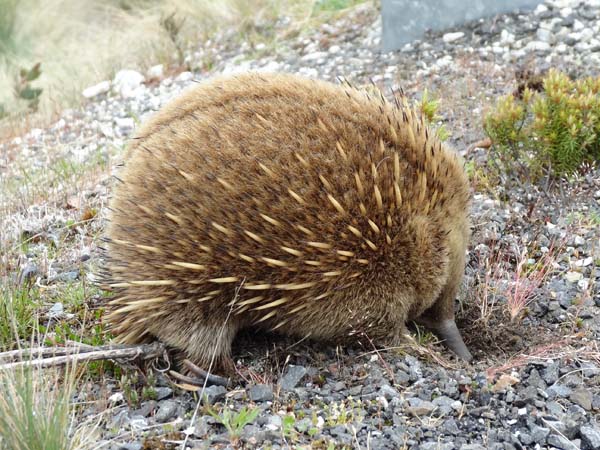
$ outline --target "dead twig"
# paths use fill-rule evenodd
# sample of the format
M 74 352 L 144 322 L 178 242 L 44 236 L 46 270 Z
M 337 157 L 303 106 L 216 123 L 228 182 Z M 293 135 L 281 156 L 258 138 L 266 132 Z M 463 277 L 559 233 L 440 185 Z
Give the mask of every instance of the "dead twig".
M 11 361 L 0 364 L 0 371 L 14 369 L 20 367 L 29 367 L 44 368 L 84 362 L 104 360 L 124 360 L 129 361 L 137 359 L 146 360 L 161 357 L 166 351 L 164 345 L 158 342 L 154 343 L 130 346 L 118 345 L 95 347 L 84 345 L 80 346 L 40 348 L 27 349 L 0 353 L 0 361 Z M 33 357 L 36 359 L 24 359 Z

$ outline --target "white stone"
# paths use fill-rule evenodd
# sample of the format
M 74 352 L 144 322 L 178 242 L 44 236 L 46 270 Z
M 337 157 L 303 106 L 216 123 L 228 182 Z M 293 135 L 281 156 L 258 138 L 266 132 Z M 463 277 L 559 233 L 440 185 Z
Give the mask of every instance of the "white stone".
M 575 266 L 578 267 L 585 267 L 589 266 L 594 262 L 593 257 L 586 257 L 588 258 L 578 260 L 575 262 Z
M 555 40 L 555 36 L 553 32 L 549 29 L 545 28 L 538 28 L 537 32 L 536 33 L 537 38 L 540 41 L 547 43 L 553 43 Z
M 146 78 L 140 73 L 134 70 L 124 69 L 126 70 L 120 70 L 115 76 L 112 83 L 113 87 L 113 90 L 124 98 L 129 98 L 134 97 L 139 94 L 139 89 Z
M 575 19 L 573 23 L 573 31 L 577 32 L 582 30 L 586 27 L 585 26 L 580 20 L 576 19 Z
M 559 43 L 555 48 L 556 52 L 561 54 L 566 53 L 566 52 L 568 48 L 566 44 L 562 43 Z
M 550 50 L 550 46 L 547 42 L 535 41 L 531 41 L 526 45 L 525 50 L 528 51 L 541 51 L 545 52 Z
M 539 15 L 547 11 L 548 11 L 548 7 L 543 4 L 539 4 L 536 8 L 535 7 L 534 14 Z
M 583 276 L 580 272 L 576 272 L 570 271 L 566 273 L 565 278 L 565 279 L 571 283 L 573 283 L 577 282 L 583 278 Z
M 514 43 L 515 39 L 515 35 L 511 33 L 505 29 L 503 29 L 500 36 L 501 40 L 501 43 L 506 44 L 510 44 Z
M 184 82 L 191 81 L 193 78 L 193 73 L 189 71 L 186 71 L 181 73 L 176 77 L 175 81 Z
M 453 63 L 453 60 L 451 56 L 449 55 L 445 55 L 445 56 L 437 60 L 436 63 L 435 63 L 438 68 L 443 68 L 449 66 Z
M 560 10 L 560 15 L 563 17 L 567 17 L 573 13 L 573 9 L 570 7 L 565 7 Z
M 119 392 L 116 393 L 111 395 L 108 399 L 110 403 L 118 403 L 123 401 L 124 399 L 123 393 Z
M 328 52 L 333 54 L 338 53 L 340 52 L 341 48 L 341 47 L 337 45 L 333 45 L 329 47 Z
M 573 39 L 577 41 L 585 42 L 589 41 L 593 36 L 594 38 L 594 32 L 589 28 L 585 28 L 578 32 L 576 32 L 570 33 L 568 36 Z
M 320 59 L 324 59 L 328 57 L 328 53 L 326 52 L 318 51 L 316 52 L 309 53 L 301 57 L 302 62 L 303 61 L 315 61 Z
M 582 290 L 584 291 L 588 289 L 589 285 L 589 279 L 585 278 L 583 278 L 577 282 L 578 287 Z
M 261 72 L 276 72 L 280 70 L 280 66 L 282 65 L 276 61 L 269 61 L 267 64 L 257 70 Z
M 452 32 L 444 34 L 442 38 L 444 42 L 449 43 L 455 42 L 456 41 L 464 37 L 464 32 Z
M 83 97 L 88 98 L 92 98 L 96 96 L 109 91 L 110 87 L 110 83 L 107 79 L 97 84 L 84 89 L 82 93 Z
M 147 73 L 148 78 L 162 78 L 164 74 L 164 66 L 163 64 L 159 64 L 153 66 L 148 69 L 146 75 Z
M 118 128 L 125 131 L 128 130 L 133 130 L 135 123 L 133 118 L 128 117 L 126 118 L 116 118 L 114 119 L 116 124 Z
M 105 137 L 112 138 L 114 137 L 114 131 L 111 123 L 101 122 L 99 124 L 99 128 L 101 132 Z

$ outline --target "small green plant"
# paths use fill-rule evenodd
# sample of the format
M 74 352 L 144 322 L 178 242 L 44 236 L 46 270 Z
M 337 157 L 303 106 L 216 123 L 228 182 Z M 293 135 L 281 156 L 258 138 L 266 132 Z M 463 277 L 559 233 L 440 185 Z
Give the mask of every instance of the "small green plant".
M 25 101 L 30 111 L 37 111 L 40 96 L 43 90 L 39 88 L 32 87 L 32 83 L 40 77 L 41 73 L 41 64 L 39 62 L 29 69 L 21 69 L 18 77 L 15 83 L 15 93 L 18 98 Z
M 206 407 L 206 412 L 214 418 L 226 428 L 233 443 L 238 440 L 244 427 L 254 421 L 260 412 L 259 408 L 249 408 L 245 406 L 241 408 L 239 412 L 234 412 L 225 405 L 219 414 L 210 407 Z
M 36 321 L 34 312 L 39 296 L 38 288 L 25 288 L 11 287 L 4 285 L 0 287 L 0 349 L 11 349 L 19 339 L 25 339 L 29 337 L 34 329 Z
M 295 429 L 296 420 L 294 416 L 288 414 L 282 418 L 282 434 L 284 438 L 292 438 L 296 437 L 297 433 Z
M 360 0 L 316 0 L 314 3 L 313 15 L 315 15 L 324 12 L 334 12 L 346 9 L 357 5 L 364 2 Z
M 525 88 L 520 99 L 510 94 L 499 99 L 494 109 L 484 117 L 484 129 L 493 142 L 492 156 L 500 169 L 506 172 L 517 172 L 521 177 L 538 179 L 541 175 L 563 176 L 573 174 L 585 163 L 592 163 L 600 159 L 600 77 L 594 78 L 590 77 L 573 81 L 566 75 L 556 70 L 551 70 L 544 78 L 542 92 L 534 92 Z
M 122 374 L 120 381 L 120 387 L 123 393 L 123 397 L 131 409 L 139 406 L 140 396 L 137 390 L 137 386 L 139 379 L 138 372 L 129 372 Z
M 427 123 L 434 126 L 438 137 L 442 141 L 446 140 L 451 136 L 444 124 L 437 126 L 436 124 L 442 120 L 442 117 L 438 114 L 440 103 L 439 99 L 432 98 L 428 90 L 426 89 L 422 92 L 421 100 L 416 105 L 417 109 L 421 112 L 427 121 Z

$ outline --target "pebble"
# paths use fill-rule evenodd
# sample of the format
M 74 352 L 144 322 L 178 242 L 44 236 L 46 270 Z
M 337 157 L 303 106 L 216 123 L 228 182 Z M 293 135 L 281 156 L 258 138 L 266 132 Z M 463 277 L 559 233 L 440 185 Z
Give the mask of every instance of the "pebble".
M 465 36 L 464 32 L 452 32 L 448 33 L 445 33 L 442 38 L 444 42 L 449 43 L 455 42 L 456 41 L 464 37 Z
M 259 384 L 251 387 L 249 391 L 249 396 L 251 401 L 258 402 L 263 402 L 272 401 L 274 397 L 273 391 L 270 385 L 263 384 Z
M 208 403 L 212 405 L 224 399 L 227 392 L 226 388 L 222 386 L 216 385 L 205 387 L 204 391 L 203 396 L 205 396 Z
M 566 450 L 579 449 L 579 446 L 575 445 L 576 444 L 562 436 L 557 434 L 552 434 L 548 436 L 547 441 L 548 444 L 558 449 Z
M 305 376 L 307 373 L 307 369 L 302 366 L 290 365 L 281 379 L 279 380 L 282 391 L 289 391 L 295 388 Z
M 409 398 L 408 401 L 409 405 L 406 409 L 409 414 L 416 416 L 420 416 L 429 415 L 437 407 L 431 402 L 422 400 L 418 398 Z
M 106 80 L 94 85 L 89 87 L 83 90 L 82 93 L 83 97 L 90 99 L 95 97 L 101 94 L 107 93 L 110 89 L 110 81 Z
M 584 409 L 588 411 L 592 409 L 592 395 L 590 391 L 584 388 L 580 388 L 575 390 L 570 394 L 569 399 L 574 403 L 580 406 Z
M 134 70 L 129 70 L 125 69 L 117 72 L 112 82 L 112 87 L 113 91 L 119 94 L 123 99 L 135 97 L 138 95 L 140 87 L 145 80 L 145 77 L 140 73 Z
M 600 428 L 597 427 L 584 425 L 580 427 L 580 432 L 583 448 L 587 450 L 600 450 Z
M 565 279 L 571 283 L 575 283 L 583 278 L 583 274 L 579 272 L 575 272 L 571 271 L 565 274 Z
M 159 79 L 163 78 L 164 72 L 164 66 L 163 64 L 159 64 L 151 67 L 147 70 L 146 74 L 148 78 L 157 78 Z
M 178 403 L 173 400 L 165 400 L 159 403 L 159 408 L 154 417 L 157 422 L 162 423 L 166 422 L 174 418 L 177 413 L 178 407 Z

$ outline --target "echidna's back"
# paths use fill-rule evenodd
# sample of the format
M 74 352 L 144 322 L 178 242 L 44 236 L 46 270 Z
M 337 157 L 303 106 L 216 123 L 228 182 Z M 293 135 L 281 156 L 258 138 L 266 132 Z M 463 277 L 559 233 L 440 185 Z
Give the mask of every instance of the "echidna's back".
M 137 342 L 144 335 L 161 335 L 166 328 L 179 328 L 184 335 L 187 322 L 221 323 L 229 314 L 242 324 L 255 323 L 271 327 L 302 326 L 303 321 L 328 322 L 333 335 L 346 333 L 344 326 L 331 323 L 331 315 L 345 308 L 344 302 L 363 297 L 386 300 L 389 296 L 422 297 L 422 303 L 406 305 L 407 314 L 418 314 L 431 304 L 445 281 L 448 260 L 447 237 L 458 224 L 464 228 L 468 194 L 465 176 L 455 156 L 445 149 L 406 105 L 395 105 L 353 89 L 286 75 L 254 74 L 219 79 L 197 86 L 166 107 L 138 131 L 114 194 L 112 223 L 109 228 L 111 283 L 116 292 L 111 318 L 115 332 L 121 333 L 124 341 Z

